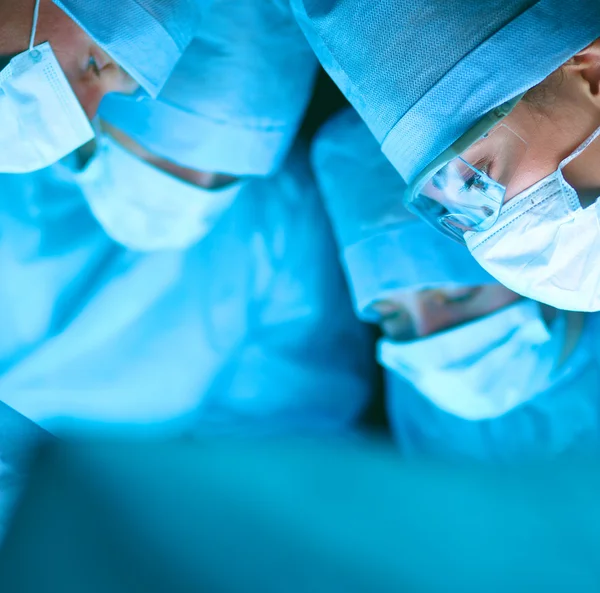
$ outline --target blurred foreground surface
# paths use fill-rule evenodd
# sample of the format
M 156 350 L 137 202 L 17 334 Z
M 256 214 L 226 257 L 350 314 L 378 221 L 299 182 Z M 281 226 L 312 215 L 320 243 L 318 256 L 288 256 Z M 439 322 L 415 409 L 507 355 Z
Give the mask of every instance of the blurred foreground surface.
M 35 455 L 36 448 L 43 444 L 55 440 L 47 432 L 2 402 L 0 402 L 0 543 L 6 531 L 8 522 L 15 503 L 26 482 L 31 457 Z
M 0 556 L 0 592 L 9 593 L 233 592 L 460 592 L 600 592 L 600 474 L 597 462 L 565 462 L 558 466 L 526 467 L 511 470 L 402 464 L 393 449 L 374 443 L 255 442 L 250 441 L 175 444 L 85 443 L 51 445 L 42 452 Z

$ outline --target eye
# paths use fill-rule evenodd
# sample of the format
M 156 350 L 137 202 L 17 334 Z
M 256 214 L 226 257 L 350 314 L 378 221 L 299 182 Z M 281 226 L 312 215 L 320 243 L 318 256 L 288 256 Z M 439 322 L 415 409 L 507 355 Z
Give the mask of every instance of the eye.
M 88 66 L 88 71 L 92 71 L 95 76 L 100 77 L 101 75 L 101 70 L 97 62 L 95 57 L 91 54 L 89 59 Z
M 469 191 L 473 186 L 477 187 L 480 182 L 481 178 L 482 177 L 478 174 L 473 172 L 465 181 L 462 187 L 461 186 L 461 191 Z
M 416 339 L 417 335 L 413 323 L 413 321 L 409 313 L 402 309 L 400 309 L 382 318 L 380 322 L 380 327 L 387 338 L 397 341 L 404 341 Z
M 443 293 L 444 304 L 449 305 L 454 305 L 467 303 L 476 297 L 481 292 L 482 288 L 478 286 L 476 287 L 471 287 L 459 288 L 451 290 L 444 290 Z
M 405 324 L 410 323 L 410 316 L 404 308 L 400 306 L 397 306 L 392 310 L 381 313 L 381 323 L 390 323 L 396 325 L 401 325 Z
M 459 191 L 462 192 L 469 191 L 474 188 L 482 192 L 487 191 L 490 186 L 488 179 L 490 175 L 491 163 L 486 160 L 482 160 L 472 166 L 478 171 L 471 169 L 469 171 L 469 175 L 465 180 Z
M 473 172 L 465 181 L 463 187 L 462 185 L 461 191 L 469 191 L 474 188 L 480 191 L 486 191 L 489 186 L 486 177 L 477 172 Z

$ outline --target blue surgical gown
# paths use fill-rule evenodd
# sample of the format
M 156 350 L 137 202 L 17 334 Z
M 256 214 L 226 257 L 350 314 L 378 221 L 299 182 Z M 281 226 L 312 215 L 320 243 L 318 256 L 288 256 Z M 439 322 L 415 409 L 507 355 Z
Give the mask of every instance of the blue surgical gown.
M 574 351 L 562 365 L 550 388 L 498 418 L 478 421 L 466 420 L 441 410 L 400 377 L 390 372 L 387 373 L 387 408 L 394 435 L 404 454 L 409 457 L 422 456 L 439 458 L 451 461 L 469 461 L 511 463 L 576 455 L 592 455 L 600 452 L 600 315 L 592 314 L 586 316 L 583 332 Z
M 319 133 L 312 150 L 312 161 L 336 235 L 347 278 L 353 290 L 357 316 L 379 322 L 379 316 L 371 305 L 403 293 L 455 285 L 475 286 L 496 282 L 482 270 L 465 248 L 448 240 L 421 221 L 415 221 L 402 206 L 401 198 L 407 186 L 387 161 L 367 128 L 354 111 L 345 110 L 330 120 Z M 425 456 L 455 460 L 508 461 L 596 451 L 600 440 L 600 329 L 600 316 L 588 314 L 584 331 L 575 350 L 556 375 L 547 391 L 496 419 L 476 422 L 459 418 L 440 409 L 400 376 L 387 371 L 386 393 L 388 416 L 396 440 L 406 456 Z
M 186 252 L 134 253 L 111 242 L 91 215 L 66 162 L 29 176 L 0 176 L 0 327 L 0 399 L 49 431 L 105 428 L 104 423 L 132 429 L 217 430 L 251 426 L 266 430 L 339 430 L 354 422 L 362 411 L 371 390 L 372 346 L 368 331 L 355 320 L 327 222 L 302 148 L 296 149 L 276 177 L 252 180 L 207 237 Z

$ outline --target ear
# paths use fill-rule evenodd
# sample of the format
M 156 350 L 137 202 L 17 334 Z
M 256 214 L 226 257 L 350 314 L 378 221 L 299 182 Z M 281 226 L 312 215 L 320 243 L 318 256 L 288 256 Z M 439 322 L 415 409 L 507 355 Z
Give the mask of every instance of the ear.
M 600 99 L 600 39 L 598 39 L 578 53 L 562 67 L 571 74 L 578 74 L 587 85 L 590 93 L 595 99 Z

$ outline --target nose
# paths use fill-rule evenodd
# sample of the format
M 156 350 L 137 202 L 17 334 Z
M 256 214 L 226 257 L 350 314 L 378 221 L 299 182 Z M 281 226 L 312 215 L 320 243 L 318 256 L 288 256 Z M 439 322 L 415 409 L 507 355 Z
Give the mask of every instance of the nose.
M 72 84 L 75 93 L 89 119 L 92 120 L 97 114 L 101 101 L 107 94 L 115 92 L 119 93 L 130 94 L 134 92 L 138 87 L 137 83 L 117 65 L 111 61 L 106 64 L 97 74 L 88 72 L 76 82 Z
M 404 304 L 407 312 L 410 317 L 415 334 L 420 338 L 427 337 L 449 328 L 453 325 L 453 321 L 449 317 L 444 307 L 437 305 L 432 300 L 431 296 L 424 291 L 415 295 Z

